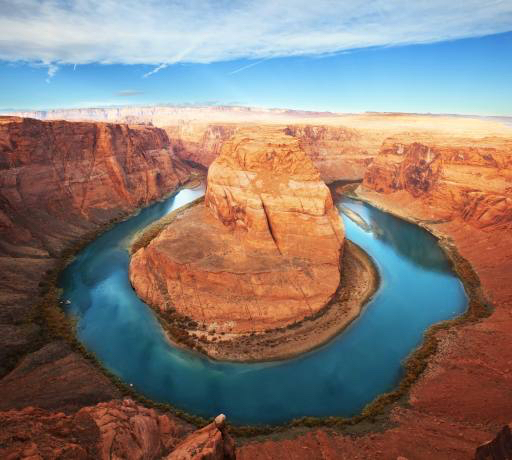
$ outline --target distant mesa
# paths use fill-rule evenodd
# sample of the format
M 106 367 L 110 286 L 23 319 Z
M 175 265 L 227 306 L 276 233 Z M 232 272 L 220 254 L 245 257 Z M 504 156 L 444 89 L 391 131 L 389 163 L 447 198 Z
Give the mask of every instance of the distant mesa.
M 146 302 L 162 311 L 173 309 L 191 319 L 229 333 L 257 332 L 292 324 L 316 313 L 324 307 L 334 295 L 340 283 L 340 262 L 344 244 L 344 228 L 327 187 L 321 180 L 319 172 L 294 137 L 286 135 L 280 128 L 267 127 L 263 136 L 260 129 L 256 139 L 250 128 L 239 129 L 222 147 L 220 155 L 209 168 L 205 201 L 181 213 L 148 244 L 133 255 L 130 267 L 130 279 L 139 296 Z

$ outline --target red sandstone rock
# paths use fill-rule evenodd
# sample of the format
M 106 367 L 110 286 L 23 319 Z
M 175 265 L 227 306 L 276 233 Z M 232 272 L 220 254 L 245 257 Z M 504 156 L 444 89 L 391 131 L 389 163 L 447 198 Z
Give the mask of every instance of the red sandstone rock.
M 173 152 L 181 159 L 208 168 L 219 154 L 223 144 L 232 136 L 236 128 L 234 125 L 225 125 L 211 124 L 213 125 L 179 124 L 181 125 L 166 127 L 165 129 L 169 136 Z
M 0 380 L 0 410 L 21 409 L 27 406 L 35 406 L 50 410 L 69 412 L 77 410 L 81 407 L 103 401 L 108 401 L 122 396 L 119 391 L 107 377 L 80 355 L 70 350 L 69 346 L 62 342 L 53 342 L 32 353 L 26 355 L 14 370 Z
M 429 136 L 412 143 L 407 143 L 405 137 L 391 138 L 384 143 L 380 153 L 369 168 L 363 183 L 364 188 L 386 194 L 390 194 L 404 190 L 410 194 L 412 200 L 420 200 L 424 214 L 447 220 L 454 219 L 461 219 L 478 228 L 501 229 L 512 227 L 512 140 L 503 138 L 484 138 L 478 141 L 472 139 L 435 137 Z
M 254 139 L 252 131 L 240 131 L 223 146 L 221 156 L 210 166 L 205 204 L 187 211 L 164 230 L 145 248 L 140 249 L 133 257 L 130 267 L 130 278 L 139 295 L 147 302 L 165 310 L 172 304 L 179 312 L 192 318 L 222 328 L 229 323 L 232 331 L 241 332 L 280 327 L 315 313 L 328 302 L 338 287 L 340 276 L 340 258 L 344 237 L 343 227 L 328 189 L 321 181 L 318 171 L 293 138 L 285 135 L 278 129 L 267 129 L 263 138 Z
M 38 283 L 45 273 L 55 267 L 56 259 L 64 248 L 116 218 L 124 216 L 172 191 L 188 177 L 188 169 L 172 156 L 166 132 L 158 128 L 100 123 L 73 123 L 61 121 L 44 122 L 14 117 L 0 117 L 0 310 L 16 308 L 17 315 L 0 315 L 0 376 L 10 369 L 20 353 L 33 350 L 36 343 L 34 325 L 17 324 L 34 315 L 32 310 L 38 303 Z
M 295 137 L 299 140 L 301 146 L 310 157 L 315 165 L 319 170 L 324 181 L 329 182 L 337 180 L 361 180 L 367 168 L 377 153 L 382 142 L 382 137 L 379 133 L 367 132 L 342 126 L 300 125 L 291 125 L 284 129 L 286 133 Z
M 222 418 L 200 430 L 193 432 L 190 426 L 169 414 L 156 412 L 126 399 L 113 401 L 83 408 L 77 412 L 67 415 L 61 412 L 49 412 L 42 409 L 30 407 L 17 411 L 0 412 L 0 458 L 12 460 L 20 458 L 41 459 L 85 459 L 154 460 L 164 458 L 175 459 L 234 460 L 234 443 L 225 428 Z
M 286 134 L 297 138 L 303 150 L 308 154 L 319 171 L 323 180 L 329 182 L 336 180 L 361 180 L 368 165 L 377 153 L 384 137 L 381 133 L 366 132 L 341 126 L 303 125 L 289 125 L 278 127 Z M 170 138 L 173 150 L 181 159 L 208 167 L 219 156 L 223 144 L 238 130 L 248 128 L 241 124 L 206 124 L 185 123 L 177 125 L 164 127 Z M 265 132 L 270 127 L 261 124 L 250 127 L 254 137 L 264 137 Z
M 176 447 L 170 455 L 166 457 L 166 460 L 233 460 L 236 458 L 234 441 L 227 432 L 225 425 L 225 416 L 221 414 L 212 423 L 201 429 L 196 431 L 190 435 Z

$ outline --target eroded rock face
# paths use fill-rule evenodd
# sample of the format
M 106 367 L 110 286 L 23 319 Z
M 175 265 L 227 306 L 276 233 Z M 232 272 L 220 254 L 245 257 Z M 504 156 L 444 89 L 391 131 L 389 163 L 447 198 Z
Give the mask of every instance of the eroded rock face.
M 365 170 L 377 153 L 384 137 L 381 133 L 363 131 L 341 126 L 309 125 L 283 125 L 275 128 L 282 130 L 283 134 L 295 137 L 299 142 L 300 146 L 311 159 L 320 172 L 322 180 L 329 182 L 336 180 L 362 180 Z M 250 129 L 252 138 L 264 137 L 270 126 L 264 124 L 248 126 L 241 124 L 211 124 L 183 123 L 178 125 L 166 126 L 165 130 L 169 134 L 173 150 L 179 158 L 207 167 L 219 156 L 224 143 L 228 142 L 235 132 L 239 130 L 246 132 Z
M 207 169 L 220 153 L 223 144 L 232 136 L 236 129 L 234 125 L 210 124 L 206 125 L 188 124 L 180 124 L 182 125 L 170 126 L 165 128 L 169 136 L 173 151 L 177 156 L 183 160 L 203 166 Z
M 340 278 L 339 262 L 344 240 L 343 227 L 328 189 L 320 179 L 319 173 L 294 138 L 284 135 L 281 130 L 269 128 L 264 136 L 253 139 L 250 132 L 240 131 L 223 146 L 221 156 L 210 166 L 205 204 L 188 210 L 169 226 L 145 248 L 141 249 L 133 256 L 130 268 L 131 281 L 140 296 L 147 302 L 163 310 L 173 306 L 181 313 L 194 319 L 223 328 L 229 323 L 228 331 L 241 332 L 279 327 L 304 318 L 316 312 L 325 305 L 337 289 Z
M 35 459 L 94 459 L 109 460 L 113 459 L 134 460 L 178 459 L 231 460 L 235 458 L 233 441 L 222 423 L 219 427 L 215 422 L 197 431 L 193 431 L 192 427 L 169 413 L 160 413 L 137 404 L 130 399 L 116 400 L 85 407 L 74 413 L 50 412 L 39 408 L 29 407 L 23 409 L 0 412 L 0 458 L 5 459 L 30 458 Z
M 511 424 L 509 424 L 504 426 L 495 438 L 483 444 L 476 449 L 474 460 L 509 460 L 512 456 L 512 437 Z
M 118 388 L 98 369 L 63 342 L 51 342 L 35 352 L 27 354 L 15 369 L 0 380 L 0 410 L 21 409 L 27 406 L 37 406 L 48 410 L 70 412 L 84 406 L 121 397 Z
M 393 194 L 397 192 L 406 191 L 417 206 L 422 205 L 426 208 L 425 212 L 435 218 L 448 220 L 461 219 L 474 227 L 485 229 L 512 228 L 512 140 L 504 138 L 485 138 L 478 140 L 440 138 L 430 137 L 417 142 L 407 143 L 405 138 L 390 138 L 383 145 L 379 155 L 368 169 L 363 182 L 363 189 L 385 194 Z
M 235 460 L 236 457 L 234 441 L 228 433 L 225 424 L 225 416 L 222 414 L 215 418 L 214 422 L 191 434 L 175 448 L 171 454 L 165 458 L 167 460 Z

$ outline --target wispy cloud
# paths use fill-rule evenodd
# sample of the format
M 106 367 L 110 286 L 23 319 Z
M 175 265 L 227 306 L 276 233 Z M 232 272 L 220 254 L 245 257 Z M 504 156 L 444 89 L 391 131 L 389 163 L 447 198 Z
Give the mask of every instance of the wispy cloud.
M 142 91 L 136 90 L 122 90 L 115 93 L 115 96 L 125 97 L 129 97 L 136 96 L 144 94 Z
M 51 80 L 57 72 L 58 70 L 58 66 L 54 64 L 50 63 L 51 64 L 47 64 L 48 69 L 47 74 L 46 83 L 50 83 Z
M 206 63 L 244 58 L 258 60 L 282 56 L 318 55 L 371 46 L 390 46 L 415 43 L 426 43 L 503 32 L 512 30 L 512 2 L 508 0 L 381 0 L 239 0 L 229 1 L 151 0 L 147 2 L 132 0 L 76 0 L 72 2 L 59 0 L 25 0 L 16 2 L 0 0 L 0 60 L 52 64 L 48 69 L 49 80 L 55 73 L 58 65 L 95 63 L 148 64 L 157 66 L 144 75 L 148 77 L 170 65 L 179 62 Z

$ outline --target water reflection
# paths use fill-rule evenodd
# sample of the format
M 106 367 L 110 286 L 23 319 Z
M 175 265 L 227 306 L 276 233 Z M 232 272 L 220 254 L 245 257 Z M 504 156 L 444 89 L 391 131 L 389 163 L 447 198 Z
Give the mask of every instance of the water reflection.
M 397 251 L 405 258 L 420 267 L 444 273 L 451 273 L 451 268 L 449 261 L 437 243 L 436 238 L 429 233 L 415 225 L 396 218 L 390 214 L 379 211 L 375 208 L 371 208 L 356 200 L 345 198 L 343 204 L 338 205 L 342 212 L 346 213 L 349 218 L 364 231 L 371 232 L 373 236 Z M 418 238 L 419 231 L 424 233 L 420 241 Z M 355 213 L 358 218 L 354 218 L 350 213 Z

